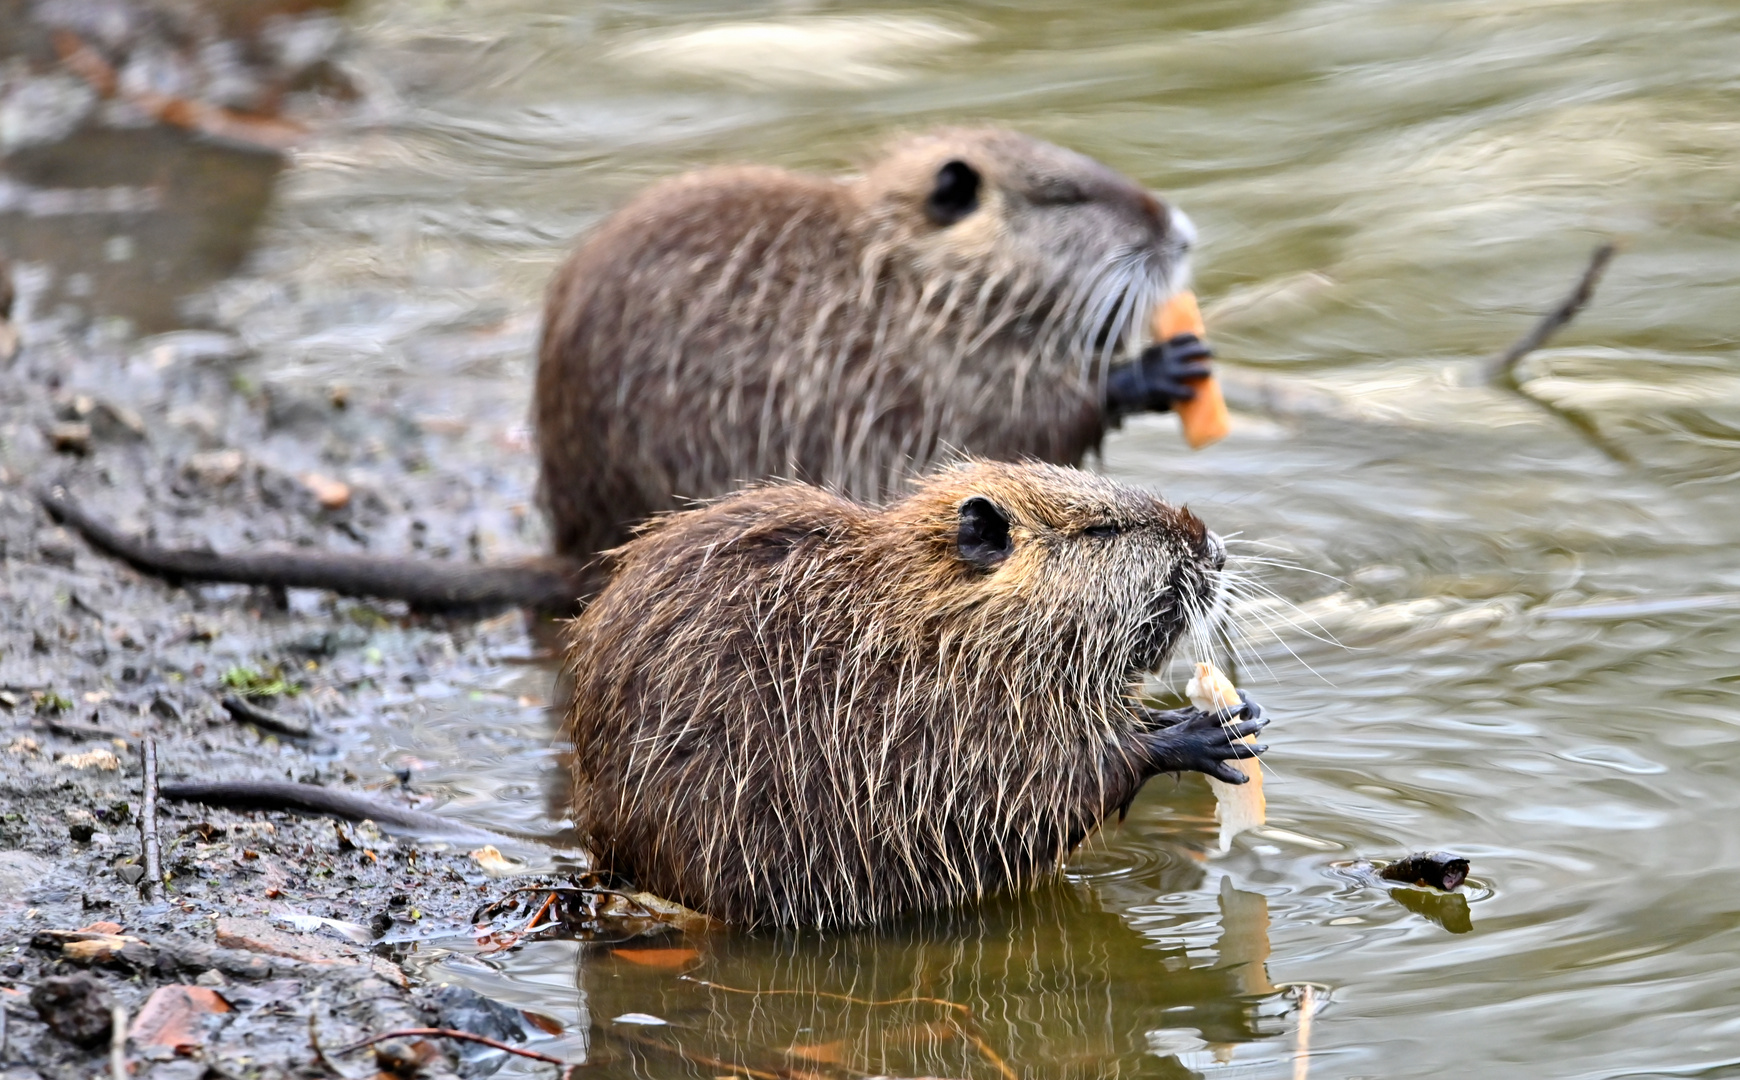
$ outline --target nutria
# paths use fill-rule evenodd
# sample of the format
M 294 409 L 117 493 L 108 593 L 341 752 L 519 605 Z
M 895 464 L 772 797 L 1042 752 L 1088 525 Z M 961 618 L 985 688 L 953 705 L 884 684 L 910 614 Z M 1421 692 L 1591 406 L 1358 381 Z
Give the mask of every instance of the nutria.
M 541 456 L 541 494 L 553 531 L 553 557 L 520 567 L 484 567 L 311 553 L 218 554 L 157 549 L 80 510 L 63 492 L 44 494 L 51 510 L 136 567 L 175 578 L 329 587 L 345 592 L 400 598 L 426 608 L 519 604 L 563 610 L 597 586 L 588 565 L 650 515 L 723 494 L 744 481 L 779 477 L 830 485 L 852 498 L 874 500 L 903 489 L 905 478 L 952 453 L 1076 464 L 1129 412 L 1166 409 L 1205 373 L 1203 344 L 1187 334 L 1141 351 L 1153 307 L 1184 284 L 1194 232 L 1187 219 L 1139 185 L 1086 157 L 1007 130 L 951 128 L 895 141 L 862 176 L 834 179 L 765 168 L 714 168 L 656 184 L 602 223 L 558 272 L 548 293 L 533 409 Z
M 601 864 L 646 888 L 738 925 L 863 925 L 1029 885 L 1053 870 L 1111 814 L 1122 813 L 1148 776 L 1194 769 L 1236 784 L 1246 778 L 1226 762 L 1264 750 L 1238 741 L 1266 724 L 1253 702 L 1224 714 L 1149 709 L 1134 696 L 1138 676 L 1158 668 L 1184 634 L 1203 641 L 1220 611 L 1224 547 L 1195 516 L 1142 491 L 1058 465 L 970 462 L 929 474 L 909 496 L 876 509 L 800 483 L 756 487 L 701 508 L 657 518 L 611 556 L 617 572 L 571 627 L 566 645 L 576 824 Z

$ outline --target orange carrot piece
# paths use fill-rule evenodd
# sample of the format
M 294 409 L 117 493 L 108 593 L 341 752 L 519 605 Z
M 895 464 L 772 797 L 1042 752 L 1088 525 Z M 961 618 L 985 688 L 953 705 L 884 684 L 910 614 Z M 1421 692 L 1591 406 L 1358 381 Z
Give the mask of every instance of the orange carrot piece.
M 1200 449 L 1225 437 L 1230 429 L 1230 418 L 1218 381 L 1211 375 L 1194 384 L 1195 395 L 1191 400 L 1176 402 L 1173 407 L 1180 417 L 1185 439 L 1193 449 Z M 1156 311 L 1153 322 L 1153 331 L 1157 340 L 1165 341 L 1179 334 L 1190 333 L 1204 338 L 1205 328 L 1194 293 L 1187 290 L 1175 294 Z

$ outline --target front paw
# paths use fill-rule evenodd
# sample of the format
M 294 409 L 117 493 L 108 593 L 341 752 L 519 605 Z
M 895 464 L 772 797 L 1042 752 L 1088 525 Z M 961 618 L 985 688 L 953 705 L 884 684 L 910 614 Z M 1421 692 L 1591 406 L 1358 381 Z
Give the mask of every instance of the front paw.
M 1255 757 L 1268 749 L 1266 745 L 1246 744 L 1243 739 L 1257 734 L 1269 723 L 1261 708 L 1241 691 L 1241 707 L 1207 714 L 1193 708 L 1178 710 L 1162 715 L 1176 720 L 1168 726 L 1140 737 L 1154 772 L 1198 771 L 1230 784 L 1244 784 L 1249 778 L 1228 762 Z
M 1207 360 L 1212 354 L 1204 342 L 1194 334 L 1181 334 L 1150 346 L 1133 362 L 1115 368 L 1109 373 L 1107 387 L 1108 409 L 1116 415 L 1145 411 L 1167 412 L 1174 403 L 1193 399 L 1196 393 L 1195 383 L 1209 376 L 1211 372 Z

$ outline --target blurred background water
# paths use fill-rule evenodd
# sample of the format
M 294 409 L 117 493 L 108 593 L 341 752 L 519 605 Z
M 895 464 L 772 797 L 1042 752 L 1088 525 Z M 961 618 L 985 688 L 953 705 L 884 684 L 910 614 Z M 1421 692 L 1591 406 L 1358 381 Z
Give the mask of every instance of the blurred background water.
M 117 335 L 218 324 L 246 340 L 248 379 L 393 398 L 530 495 L 533 473 L 523 428 L 542 286 L 574 237 L 649 180 L 712 161 L 847 170 L 889 131 L 964 121 L 1002 122 L 1095 156 L 1177 200 L 1200 227 L 1197 286 L 1226 366 L 1300 381 L 1335 407 L 1288 418 L 1240 414 L 1232 438 L 1200 454 L 1184 450 L 1171 417 L 1140 417 L 1108 440 L 1101 468 L 1189 504 L 1214 527 L 1298 568 L 1261 567 L 1264 580 L 1296 607 L 1248 607 L 1237 678 L 1270 709 L 1269 825 L 1215 855 L 1212 799 L 1199 779 L 1156 781 L 1054 891 L 876 935 L 710 937 L 685 973 L 558 941 L 482 958 L 459 940 L 423 948 L 424 974 L 471 984 L 565 1025 L 549 1046 L 588 1052 L 599 1076 L 1279 1076 L 1740 1077 L 1740 561 L 1740 9 L 1729 0 L 1198 0 L 1174 3 L 877 5 L 374 0 L 346 13 L 361 105 L 298 146 L 282 171 L 236 165 L 250 190 L 219 239 L 232 246 L 191 269 L 125 273 L 130 254 L 173 207 L 113 208 L 48 227 L 22 194 L 0 202 L 0 238 L 18 248 L 28 317 L 41 323 L 95 321 Z M 559 767 L 543 718 L 497 708 L 481 749 L 474 698 L 458 687 L 414 729 L 376 732 L 383 764 L 413 753 L 487 822 L 551 826 L 543 791 Z M 1563 295 L 1597 242 L 1624 243 L 1591 309 L 1521 370 L 1527 397 L 1483 386 L 1475 369 Z M 1369 887 L 1343 864 L 1445 847 L 1474 860 L 1468 905 Z M 117 277 L 153 291 L 94 287 L 69 251 L 74 220 Z M 530 667 L 489 688 L 538 695 L 550 673 Z

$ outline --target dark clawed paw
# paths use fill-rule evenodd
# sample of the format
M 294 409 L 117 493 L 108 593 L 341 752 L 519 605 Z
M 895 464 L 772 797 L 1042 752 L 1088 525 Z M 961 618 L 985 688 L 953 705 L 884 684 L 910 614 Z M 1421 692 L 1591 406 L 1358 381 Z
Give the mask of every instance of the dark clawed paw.
M 1182 334 L 1151 346 L 1143 352 L 1140 362 L 1147 389 L 1156 400 L 1151 407 L 1161 409 L 1176 401 L 1186 401 L 1194 398 L 1196 391 L 1193 383 L 1207 377 L 1211 370 L 1207 360 L 1213 355 L 1201 338 L 1191 334 Z
M 1182 334 L 1147 347 L 1134 362 L 1114 368 L 1109 375 L 1107 387 L 1108 407 L 1115 415 L 1143 411 L 1167 412 L 1174 403 L 1194 399 L 1196 392 L 1195 383 L 1209 376 L 1212 370 L 1206 360 L 1213 355 L 1205 343 L 1194 334 Z
M 1244 783 L 1247 777 L 1228 763 L 1233 760 L 1255 758 L 1269 748 L 1263 744 L 1247 744 L 1241 740 L 1262 730 L 1268 723 L 1257 706 L 1246 699 L 1240 709 L 1211 713 L 1191 710 L 1177 723 L 1148 735 L 1150 751 L 1158 771 L 1199 771 L 1230 783 Z M 1230 722 L 1235 718 L 1253 713 L 1257 715 L 1236 723 Z

